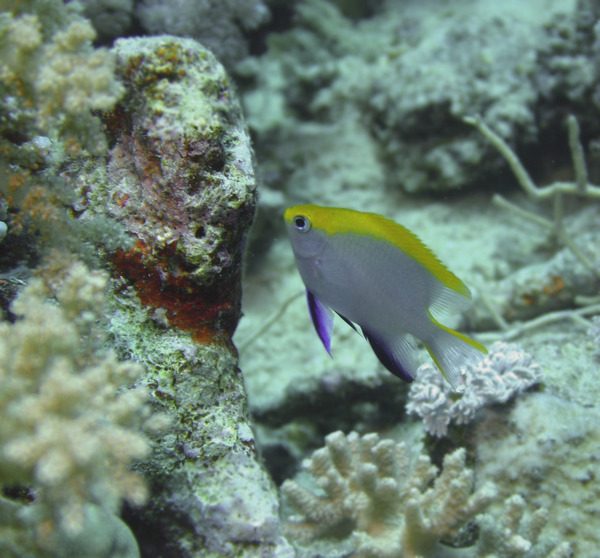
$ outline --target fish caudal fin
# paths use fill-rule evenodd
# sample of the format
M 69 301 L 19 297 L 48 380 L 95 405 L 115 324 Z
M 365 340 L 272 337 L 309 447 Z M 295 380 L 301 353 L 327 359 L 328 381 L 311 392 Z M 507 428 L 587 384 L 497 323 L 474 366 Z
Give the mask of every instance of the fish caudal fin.
M 417 351 L 415 340 L 411 335 L 407 334 L 389 339 L 381 335 L 374 333 L 363 328 L 363 333 L 365 337 L 369 342 L 376 356 L 386 369 L 406 382 L 412 382 L 414 378 L 418 365 L 416 357 Z
M 434 334 L 428 341 L 425 346 L 435 363 L 454 390 L 461 392 L 464 388 L 461 371 L 466 365 L 475 364 L 488 352 L 482 345 L 462 334 L 442 325 L 430 315 L 430 319 L 436 327 Z

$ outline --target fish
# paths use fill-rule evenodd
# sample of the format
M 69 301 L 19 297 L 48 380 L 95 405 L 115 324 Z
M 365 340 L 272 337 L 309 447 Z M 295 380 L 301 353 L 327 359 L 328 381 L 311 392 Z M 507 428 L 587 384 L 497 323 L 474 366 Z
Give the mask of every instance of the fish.
M 341 208 L 307 204 L 288 207 L 284 213 L 284 220 L 298 270 L 305 286 L 310 317 L 319 337 L 330 356 L 334 313 L 356 331 L 360 330 L 383 366 L 392 373 L 406 382 L 412 382 L 419 365 L 417 340 L 423 344 L 444 377 L 457 392 L 464 388 L 461 372 L 465 366 L 479 362 L 487 352 L 483 345 L 439 322 L 444 316 L 466 310 L 471 303 L 471 293 L 465 284 L 442 264 L 429 248 L 410 230 L 380 215 Z

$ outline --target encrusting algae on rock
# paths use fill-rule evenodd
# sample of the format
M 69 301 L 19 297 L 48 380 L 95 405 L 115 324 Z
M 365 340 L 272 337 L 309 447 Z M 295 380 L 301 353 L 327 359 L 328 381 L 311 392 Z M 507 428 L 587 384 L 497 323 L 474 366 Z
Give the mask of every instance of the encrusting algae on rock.
M 118 40 L 115 48 L 118 64 L 117 74 L 126 86 L 126 95 L 114 110 L 104 116 L 106 127 L 114 142 L 109 154 L 107 173 L 108 187 L 105 193 L 106 212 L 125 227 L 136 241 L 131 250 L 119 250 L 111 257 L 117 275 L 133 286 L 144 305 L 155 310 L 157 318 L 183 331 L 190 331 L 198 342 L 211 342 L 213 337 L 231 337 L 240 312 L 242 250 L 244 237 L 253 217 L 255 200 L 252 153 L 246 139 L 239 106 L 232 98 L 227 75 L 210 54 L 195 42 L 165 37 L 153 39 Z M 221 113 L 239 121 L 237 125 L 228 126 Z
M 142 511 L 134 511 L 127 517 L 145 552 L 157 555 L 166 540 L 174 552 L 191 556 L 253 554 L 257 546 L 280 557 L 291 556 L 291 549 L 279 532 L 277 491 L 259 461 L 247 408 L 244 384 L 231 338 L 240 315 L 242 257 L 247 232 L 255 212 L 256 192 L 252 152 L 239 105 L 224 70 L 211 53 L 193 40 L 162 36 L 152 38 L 120 39 L 114 45 L 118 74 L 126 89 L 123 99 L 102 117 L 112 142 L 105 169 L 106 187 L 97 188 L 89 200 L 90 212 L 108 215 L 123 226 L 132 242 L 132 247 L 105 253 L 112 272 L 113 313 L 109 327 L 119 351 L 144 364 L 154 403 L 173 418 L 173 430 L 156 442 L 152 453 L 142 466 L 154 489 L 150 502 Z M 154 537 L 144 537 L 150 527 Z

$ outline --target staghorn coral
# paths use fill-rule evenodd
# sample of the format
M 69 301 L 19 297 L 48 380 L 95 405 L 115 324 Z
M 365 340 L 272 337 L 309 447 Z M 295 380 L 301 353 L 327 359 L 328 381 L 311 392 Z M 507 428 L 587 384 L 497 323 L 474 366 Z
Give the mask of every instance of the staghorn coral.
M 505 403 L 515 395 L 521 393 L 541 381 L 541 373 L 538 366 L 532 362 L 532 357 L 514 344 L 496 342 L 485 357 L 476 366 L 468 366 L 465 370 L 465 391 L 457 397 L 435 368 L 429 364 L 420 366 L 414 383 L 410 385 L 409 400 L 406 406 L 407 412 L 419 415 L 424 421 L 426 430 L 432 435 L 440 437 L 447 435 L 449 423 L 464 424 L 472 421 L 480 408 L 496 403 Z
M 81 532 L 90 532 L 90 523 L 107 530 L 106 522 L 116 525 L 109 517 L 118 512 L 122 499 L 138 505 L 146 499 L 146 488 L 141 478 L 129 470 L 132 462 L 147 455 L 148 444 L 140 429 L 148 415 L 144 405 L 148 395 L 144 388 L 120 389 L 135 381 L 143 371 L 139 365 L 129 362 L 120 362 L 113 351 L 102 348 L 105 338 L 97 323 L 104 309 L 104 292 L 108 277 L 102 272 L 89 270 L 86 266 L 54 254 L 52 264 L 41 270 L 49 280 L 34 278 L 11 305 L 16 323 L 0 323 L 0 484 L 4 490 L 12 486 L 30 486 L 34 503 L 30 505 L 3 503 L 0 533 L 25 527 L 30 531 L 30 540 L 44 555 L 59 556 Z
M 466 452 L 461 449 L 446 456 L 441 474 L 425 455 L 413 461 L 406 446 L 389 440 L 380 440 L 376 433 L 363 436 L 351 432 L 347 437 L 340 431 L 326 436 L 326 446 L 313 454 L 312 458 L 304 462 L 303 467 L 317 478 L 317 485 L 326 494 L 316 495 L 294 481 L 287 480 L 282 486 L 282 493 L 304 517 L 291 517 L 287 525 L 288 535 L 306 541 L 311 538 L 340 537 L 352 530 L 352 540 L 356 557 L 443 557 L 451 550 L 439 543 L 439 539 L 455 537 L 462 525 L 489 504 L 495 495 L 495 490 L 490 484 L 473 493 L 473 474 L 465 465 Z

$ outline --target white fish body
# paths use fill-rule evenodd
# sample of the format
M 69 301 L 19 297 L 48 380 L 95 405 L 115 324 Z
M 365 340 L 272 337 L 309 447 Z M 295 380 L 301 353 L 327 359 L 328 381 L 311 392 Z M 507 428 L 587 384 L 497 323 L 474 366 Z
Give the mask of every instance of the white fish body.
M 343 209 L 308 205 L 289 208 L 284 214 L 297 265 L 308 293 L 309 308 L 318 334 L 329 352 L 332 326 L 332 309 L 349 323 L 359 325 L 381 362 L 392 372 L 407 381 L 411 381 L 417 368 L 415 339 L 421 340 L 451 384 L 456 388 L 461 384 L 460 371 L 467 363 L 479 360 L 486 351 L 476 342 L 440 324 L 437 319 L 448 313 L 463 310 L 470 304 L 470 293 L 461 281 L 444 267 L 418 238 L 403 227 L 378 215 Z

